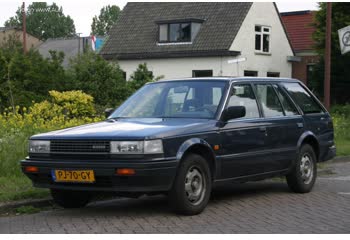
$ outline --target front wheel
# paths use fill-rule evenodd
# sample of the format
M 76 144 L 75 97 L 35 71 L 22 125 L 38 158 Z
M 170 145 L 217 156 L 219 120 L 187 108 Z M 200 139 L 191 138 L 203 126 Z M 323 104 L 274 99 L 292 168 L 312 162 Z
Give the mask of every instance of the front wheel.
M 56 189 L 51 189 L 51 196 L 52 196 L 55 203 L 62 207 L 67 208 L 80 208 L 86 206 L 89 202 L 91 198 L 91 194 L 87 192 L 79 191 L 64 190 Z
M 292 170 L 286 177 L 289 188 L 293 191 L 297 193 L 306 193 L 311 191 L 316 180 L 317 174 L 317 165 L 316 156 L 313 148 L 310 145 L 306 144 L 301 147 L 299 155 L 297 160 Z
M 181 214 L 188 215 L 195 215 L 201 213 L 205 208 L 209 200 L 211 192 L 212 184 L 210 170 L 207 162 L 202 156 L 195 154 L 188 154 L 183 160 L 180 164 L 180 166 L 172 188 L 169 193 L 169 200 L 171 205 L 176 212 Z

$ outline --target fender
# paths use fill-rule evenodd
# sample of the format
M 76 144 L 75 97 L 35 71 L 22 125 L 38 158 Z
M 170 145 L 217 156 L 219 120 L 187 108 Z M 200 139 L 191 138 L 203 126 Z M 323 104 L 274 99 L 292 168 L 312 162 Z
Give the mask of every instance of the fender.
M 310 131 L 307 131 L 303 133 L 300 137 L 297 143 L 297 151 L 299 154 L 299 150 L 300 148 L 302 143 L 305 139 L 306 138 L 310 136 L 312 136 L 317 142 L 319 146 L 319 141 L 317 137 L 314 133 Z
M 209 149 L 215 158 L 215 154 L 212 149 L 209 143 L 208 144 L 205 140 L 198 138 L 191 138 L 182 143 L 182 144 L 179 148 L 176 155 L 176 161 L 177 159 L 179 163 L 180 161 L 184 155 L 187 150 L 191 147 L 195 145 L 201 145 Z

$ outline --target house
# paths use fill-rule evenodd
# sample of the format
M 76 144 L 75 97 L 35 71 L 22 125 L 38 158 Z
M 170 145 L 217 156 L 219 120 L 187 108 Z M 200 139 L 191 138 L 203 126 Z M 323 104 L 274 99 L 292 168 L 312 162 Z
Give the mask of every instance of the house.
M 317 53 L 313 48 L 314 42 L 312 35 L 316 30 L 314 24 L 314 11 L 298 11 L 294 12 L 289 12 L 281 13 L 281 17 L 284 24 L 296 56 L 299 57 L 299 61 L 293 62 L 292 69 L 292 77 L 300 80 L 307 84 L 313 70 L 315 64 L 319 61 L 319 57 Z
M 276 5 L 270 2 L 264 3 L 230 2 L 133 2 L 127 4 L 123 10 L 117 22 L 110 30 L 109 38 L 101 49 L 100 53 L 105 59 L 118 62 L 120 66 L 126 73 L 127 80 L 140 63 L 147 63 L 149 69 L 156 76 L 167 78 L 223 76 L 291 77 L 292 65 L 294 54 L 283 25 Z
M 18 41 L 22 42 L 23 40 L 23 32 L 21 28 L 15 27 L 0 27 L 0 48 L 5 44 L 7 40 L 8 40 L 12 37 L 15 37 Z M 27 49 L 35 47 L 42 43 L 39 39 L 35 37 L 28 33 L 26 35 L 27 47 L 29 48 Z
M 78 55 L 78 53 L 82 53 L 87 50 L 92 50 L 99 51 L 104 41 L 104 37 L 96 37 L 92 41 L 92 37 L 82 37 L 60 38 L 56 38 L 48 39 L 37 47 L 38 50 L 43 57 L 50 57 L 50 51 L 64 52 L 65 56 L 63 63 L 62 62 L 63 67 L 67 67 L 70 59 Z M 93 49 L 92 44 L 96 45 Z

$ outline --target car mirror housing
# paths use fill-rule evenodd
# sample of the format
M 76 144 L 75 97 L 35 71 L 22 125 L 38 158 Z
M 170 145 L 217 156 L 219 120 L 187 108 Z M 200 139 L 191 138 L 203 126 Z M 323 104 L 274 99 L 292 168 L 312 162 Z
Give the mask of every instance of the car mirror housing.
M 222 120 L 224 121 L 228 121 L 234 119 L 240 118 L 245 116 L 246 114 L 246 108 L 243 106 L 231 106 L 224 110 Z

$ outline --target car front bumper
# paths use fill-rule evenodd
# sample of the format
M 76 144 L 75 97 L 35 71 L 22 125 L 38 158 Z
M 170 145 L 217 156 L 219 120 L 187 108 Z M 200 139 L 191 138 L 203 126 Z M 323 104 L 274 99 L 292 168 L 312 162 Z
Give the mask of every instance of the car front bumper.
M 32 181 L 34 186 L 42 188 L 65 189 L 71 190 L 94 191 L 123 192 L 136 192 L 140 193 L 157 192 L 162 192 L 170 190 L 171 187 L 176 174 L 176 170 L 178 162 L 176 159 L 167 159 L 156 161 L 146 161 L 146 160 L 134 162 L 130 160 L 119 161 L 115 160 L 105 161 L 82 161 L 52 160 L 47 160 L 27 158 L 27 159 L 20 161 L 22 170 Z M 52 177 L 51 172 L 56 169 L 65 170 L 94 170 L 95 182 L 93 183 L 69 183 L 55 182 Z M 116 174 L 116 169 L 127 168 L 135 170 L 135 174 L 130 176 L 121 176 Z M 25 171 L 25 167 L 32 166 L 39 168 L 37 173 L 30 173 Z

